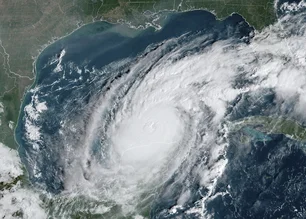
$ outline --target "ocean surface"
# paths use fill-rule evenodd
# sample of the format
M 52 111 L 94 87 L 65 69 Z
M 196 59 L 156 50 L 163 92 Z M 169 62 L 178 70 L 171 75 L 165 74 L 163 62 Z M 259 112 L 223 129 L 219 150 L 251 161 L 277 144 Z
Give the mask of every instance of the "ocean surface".
M 267 133 L 257 126 L 247 124 L 242 128 L 233 132 L 227 126 L 227 122 L 234 122 L 252 116 L 284 116 L 304 124 L 303 103 L 306 64 L 295 55 L 302 57 L 306 53 L 304 41 L 304 21 L 301 15 L 294 15 L 279 22 L 255 36 L 254 31 L 240 15 L 234 14 L 223 20 L 217 20 L 213 14 L 201 10 L 181 13 L 169 13 L 162 28 L 133 29 L 125 25 L 97 22 L 84 26 L 47 47 L 38 57 L 35 68 L 36 80 L 25 96 L 15 134 L 21 159 L 25 165 L 33 186 L 52 195 L 64 209 L 53 207 L 49 214 L 57 218 L 65 218 L 91 211 L 92 206 L 103 206 L 105 210 L 93 214 L 111 218 L 130 217 L 173 218 L 303 218 L 306 198 L 304 179 L 306 167 L 305 143 L 294 139 L 284 133 Z M 292 49 L 293 53 L 288 52 L 288 45 Z

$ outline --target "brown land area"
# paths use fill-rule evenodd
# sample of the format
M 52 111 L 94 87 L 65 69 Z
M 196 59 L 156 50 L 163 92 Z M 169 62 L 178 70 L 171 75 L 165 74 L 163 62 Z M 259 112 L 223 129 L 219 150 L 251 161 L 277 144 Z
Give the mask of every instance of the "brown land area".
M 0 54 L 3 58 L 0 58 L 0 101 L 4 106 L 4 113 L 0 114 L 1 125 L 0 126 L 0 141 L 9 147 L 16 148 L 16 144 L 14 140 L 14 127 L 17 121 L 22 98 L 27 87 L 32 84 L 35 76 L 33 70 L 33 63 L 40 52 L 45 46 L 58 38 L 66 35 L 81 25 L 102 19 L 113 22 L 120 20 L 127 20 L 137 25 L 142 24 L 150 19 L 143 12 L 147 11 L 156 12 L 163 10 L 179 10 L 206 9 L 215 12 L 217 16 L 221 18 L 229 15 L 234 12 L 237 12 L 244 16 L 249 23 L 259 29 L 273 22 L 275 18 L 272 0 L 252 0 L 248 1 L 236 0 L 224 0 L 220 1 L 204 0 L 158 0 L 154 1 L 150 0 L 67 0 L 0 0 Z

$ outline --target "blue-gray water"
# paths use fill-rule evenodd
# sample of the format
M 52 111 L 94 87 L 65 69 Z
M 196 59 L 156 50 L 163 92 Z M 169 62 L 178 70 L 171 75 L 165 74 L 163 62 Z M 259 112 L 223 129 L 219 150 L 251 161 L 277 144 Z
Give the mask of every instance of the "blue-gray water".
M 217 21 L 214 15 L 208 12 L 202 11 L 193 11 L 195 12 L 180 13 L 171 15 L 166 24 L 161 30 L 156 31 L 152 27 L 139 32 L 135 37 L 130 38 L 117 33 L 114 25 L 104 22 L 99 22 L 88 25 L 78 30 L 69 36 L 60 40 L 46 48 L 39 56 L 36 63 L 36 80 L 31 89 L 39 88 L 39 92 L 36 93 L 40 102 L 48 102 L 48 110 L 44 112 L 43 119 L 36 125 L 42 127 L 43 133 L 46 133 L 48 138 L 56 138 L 62 120 L 80 113 L 89 101 L 92 95 L 104 89 L 109 89 L 105 86 L 109 82 L 128 73 L 129 69 L 114 69 L 114 72 L 110 72 L 95 74 L 89 72 L 95 69 L 101 69 L 111 63 L 128 57 L 137 61 L 138 57 L 147 55 L 145 50 L 150 44 L 152 50 L 164 41 L 173 38 L 186 34 L 186 38 L 182 40 L 182 44 L 191 40 L 196 36 L 201 35 L 209 35 L 208 40 L 195 50 L 202 50 L 207 46 L 218 40 L 233 38 L 233 40 L 242 40 L 247 42 L 252 28 L 248 26 L 241 16 L 235 14 L 223 21 Z M 38 155 L 32 155 L 32 142 L 28 141 L 26 136 L 24 115 L 22 111 L 16 132 L 16 138 L 20 146 L 19 152 L 28 169 L 33 169 L 27 160 L 34 159 L 42 170 L 41 172 L 42 176 L 37 178 L 30 174 L 30 177 L 33 182 L 42 183 L 47 190 L 54 193 L 57 193 L 64 189 L 61 180 L 63 174 L 62 169 L 57 162 L 57 160 L 61 153 L 60 148 L 51 148 L 44 142 L 41 143 L 41 148 Z M 53 73 L 57 63 L 52 64 L 48 64 L 52 58 L 57 58 L 64 49 L 67 51 L 63 59 L 64 69 L 57 73 Z M 23 107 L 30 104 L 33 96 L 33 92 L 28 92 L 23 103 Z M 69 62 L 74 63 L 82 72 L 81 74 L 77 73 L 75 69 L 71 69 Z M 39 159 L 33 158 L 31 156 L 39 156 Z M 81 75 L 82 79 L 78 80 Z M 187 51 L 194 53 L 195 51 Z
M 115 25 L 104 22 L 97 22 L 83 27 L 66 37 L 47 47 L 39 56 L 36 63 L 36 78 L 35 82 L 25 97 L 16 130 L 16 140 L 20 146 L 19 151 L 22 161 L 28 170 L 30 179 L 34 186 L 53 194 L 59 194 L 66 190 L 67 171 L 73 162 L 71 155 L 80 148 L 75 147 L 88 135 L 87 128 L 90 124 L 90 116 L 99 98 L 107 93 L 119 79 L 129 75 L 132 64 L 144 59 L 171 39 L 178 39 L 171 44 L 139 73 L 137 78 L 133 78 L 113 97 L 112 104 L 101 117 L 106 130 L 121 109 L 121 100 L 130 92 L 131 86 L 141 82 L 162 58 L 179 48 L 201 37 L 205 36 L 198 46 L 186 49 L 176 56 L 178 61 L 198 53 L 205 53 L 206 49 L 217 42 L 228 41 L 233 46 L 249 44 L 253 34 L 253 28 L 248 25 L 241 16 L 234 14 L 222 21 L 216 19 L 213 14 L 203 11 L 190 12 L 170 14 L 161 30 L 150 28 L 143 30 L 133 30 L 125 26 Z M 216 189 L 212 192 L 211 197 L 216 196 L 206 203 L 206 211 L 216 218 L 292 218 L 296 215 L 293 207 L 301 211 L 305 202 L 305 187 L 302 183 L 306 165 L 305 156 L 301 148 L 302 143 L 291 140 L 282 135 L 267 135 L 248 127 L 230 135 L 227 156 L 229 162 L 225 171 L 217 183 Z M 207 154 L 203 151 L 199 151 L 194 160 L 194 167 L 185 175 L 184 170 L 186 164 L 184 160 L 174 175 L 154 192 L 154 198 L 139 204 L 139 210 L 148 205 L 150 218 L 174 218 L 179 215 L 185 218 L 199 218 L 199 212 L 185 213 L 197 206 L 202 198 L 208 194 L 208 189 L 200 183 L 201 179 L 194 174 L 195 169 Z M 241 95 L 231 103 L 227 111 L 227 119 L 235 120 L 254 115 L 282 114 L 281 110 L 276 107 L 274 91 L 258 90 L 263 98 L 258 102 L 257 96 L 253 98 L 252 92 Z M 104 142 L 106 132 L 101 133 L 93 141 L 90 152 L 92 159 L 99 160 L 104 168 L 108 168 L 111 160 Z M 182 207 L 170 214 L 168 210 L 175 205 L 187 187 L 190 194 Z M 238 77 L 233 82 L 233 87 L 245 87 L 255 81 L 246 81 Z M 251 140 L 247 143 L 237 140 L 244 134 Z M 85 180 L 91 181 L 90 175 L 85 169 L 83 175 Z M 61 131 L 63 127 L 72 127 L 66 136 Z M 44 103 L 45 108 L 39 109 L 39 103 Z M 91 167 L 91 159 L 87 161 L 87 168 Z M 207 108 L 213 118 L 214 112 Z M 67 150 L 67 142 L 72 143 Z M 240 151 L 240 147 L 249 149 Z M 34 133 L 31 137 L 31 126 Z M 183 178 L 178 183 L 177 178 Z M 290 145 L 290 150 L 285 149 Z M 209 117 L 207 123 L 211 122 Z

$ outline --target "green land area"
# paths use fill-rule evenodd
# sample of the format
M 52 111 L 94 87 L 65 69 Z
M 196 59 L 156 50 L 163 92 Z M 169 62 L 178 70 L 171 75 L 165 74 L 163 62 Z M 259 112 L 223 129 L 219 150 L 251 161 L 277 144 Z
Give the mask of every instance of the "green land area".
M 283 134 L 292 139 L 305 142 L 306 140 L 306 128 L 300 124 L 293 120 L 281 117 L 277 117 L 257 116 L 251 116 L 253 117 L 249 117 L 242 119 L 244 120 L 236 121 L 230 124 L 230 130 L 232 131 L 236 131 L 249 126 L 255 127 L 256 129 L 268 134 Z
M 241 14 L 249 23 L 259 30 L 275 21 L 276 18 L 273 6 L 273 0 L 160 0 L 51 0 L 0 0 L 0 53 L 2 57 L 0 60 L 0 106 L 3 105 L 3 113 L 0 109 L 0 142 L 12 148 L 16 148 L 16 144 L 14 140 L 14 127 L 17 121 L 20 107 L 23 96 L 27 88 L 32 84 L 34 79 L 33 66 L 35 59 L 43 48 L 48 44 L 60 37 L 65 36 L 81 25 L 102 19 L 110 22 L 127 21 L 135 25 L 139 25 L 151 22 L 154 18 L 154 13 L 165 10 L 183 11 L 197 9 L 206 9 L 213 12 L 221 19 L 228 16 L 234 12 Z

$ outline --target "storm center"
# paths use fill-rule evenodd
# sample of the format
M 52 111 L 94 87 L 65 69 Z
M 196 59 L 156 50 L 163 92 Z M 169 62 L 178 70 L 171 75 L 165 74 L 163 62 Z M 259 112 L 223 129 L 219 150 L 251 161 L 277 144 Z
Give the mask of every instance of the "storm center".
M 147 165 L 158 162 L 167 156 L 169 152 L 181 138 L 183 131 L 183 124 L 176 109 L 170 106 L 162 106 L 158 105 L 150 108 L 147 108 L 122 121 L 119 127 L 112 136 L 113 145 L 116 151 L 120 154 L 122 162 L 128 164 L 136 164 L 143 163 Z

